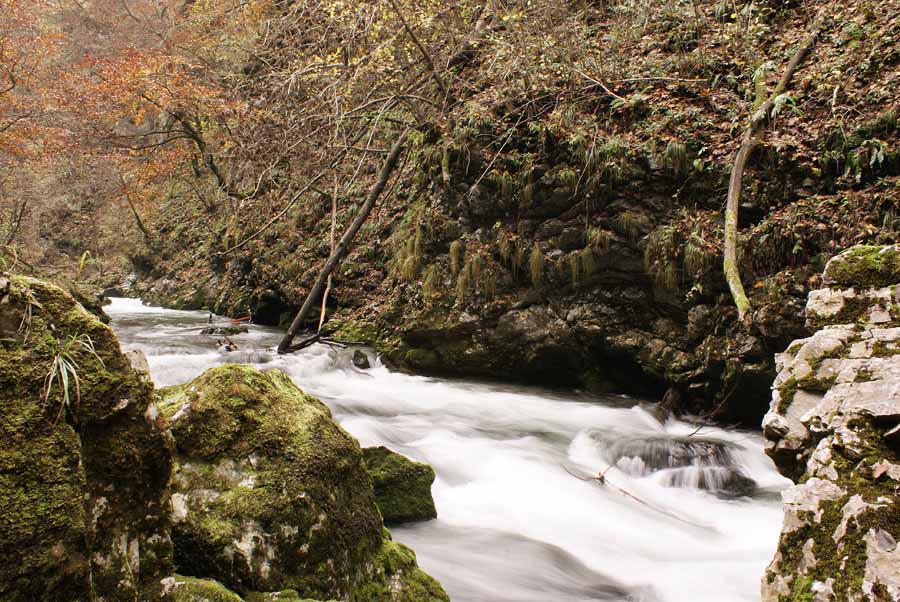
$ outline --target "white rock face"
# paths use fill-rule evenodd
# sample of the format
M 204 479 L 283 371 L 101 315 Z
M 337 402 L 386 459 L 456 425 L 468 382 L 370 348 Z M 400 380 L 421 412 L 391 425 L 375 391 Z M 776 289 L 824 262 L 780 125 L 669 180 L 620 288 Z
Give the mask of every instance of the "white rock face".
M 820 328 L 812 337 L 794 342 L 776 359 L 779 372 L 774 383 L 772 402 L 763 423 L 768 452 L 783 473 L 801 483 L 784 492 L 785 517 L 779 550 L 762 580 L 762 602 L 792 602 L 797 599 L 818 602 L 873 602 L 900 601 L 900 456 L 900 309 L 897 285 L 862 288 L 849 286 L 846 274 L 851 273 L 853 252 L 843 253 L 838 264 L 829 263 L 842 287 L 811 292 L 807 307 L 808 324 Z

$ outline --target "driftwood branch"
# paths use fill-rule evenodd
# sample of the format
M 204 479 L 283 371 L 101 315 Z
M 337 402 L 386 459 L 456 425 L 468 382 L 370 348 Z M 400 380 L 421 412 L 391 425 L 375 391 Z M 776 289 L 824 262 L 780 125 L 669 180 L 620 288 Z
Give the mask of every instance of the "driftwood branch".
M 821 14 L 814 23 L 809 34 L 791 58 L 771 95 L 751 115 L 750 122 L 744 132 L 741 144 L 736 154 L 730 178 L 725 213 L 724 251 L 723 270 L 741 322 L 749 323 L 751 307 L 741 280 L 737 259 L 737 239 L 739 207 L 743 174 L 748 160 L 753 150 L 759 142 L 759 136 L 769 121 L 769 115 L 778 96 L 784 93 L 791 81 L 797 68 L 809 53 L 814 45 L 822 26 L 823 20 Z
M 323 267 L 315 283 L 309 292 L 304 302 L 278 347 L 278 353 L 286 353 L 290 351 L 293 339 L 302 326 L 314 303 L 322 293 L 329 276 L 340 264 L 350 247 L 356 235 L 372 211 L 378 199 L 385 188 L 390 177 L 399 162 L 400 157 L 406 145 L 409 129 L 406 129 L 398 136 L 383 164 L 378 178 L 370 190 L 368 195 L 359 212 L 341 238 Z

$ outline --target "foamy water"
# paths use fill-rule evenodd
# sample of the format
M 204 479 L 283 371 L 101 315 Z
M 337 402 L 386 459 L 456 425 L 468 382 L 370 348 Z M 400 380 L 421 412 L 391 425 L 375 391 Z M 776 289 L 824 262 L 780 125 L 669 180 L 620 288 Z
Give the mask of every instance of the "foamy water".
M 281 333 L 252 325 L 249 333 L 233 336 L 240 350 L 229 353 L 217 350 L 216 337 L 198 334 L 210 318 L 204 313 L 145 307 L 138 300 L 114 299 L 106 309 L 124 348 L 144 350 L 157 385 L 182 383 L 217 365 L 233 361 L 286 371 L 301 388 L 328 403 L 338 421 L 364 445 L 383 445 L 433 466 L 438 476 L 433 488 L 438 520 L 392 529 L 395 539 L 414 547 L 421 566 L 441 581 L 454 602 L 582 602 L 598 600 L 641 602 L 758 602 L 760 577 L 775 551 L 782 518 L 779 491 L 788 484 L 764 454 L 759 434 L 697 426 L 676 420 L 660 423 L 634 400 L 615 396 L 599 397 L 391 373 L 369 353 L 373 368 L 361 371 L 350 364 L 351 350 L 316 345 L 294 355 L 280 356 L 273 352 Z M 576 479 L 605 471 L 607 485 Z

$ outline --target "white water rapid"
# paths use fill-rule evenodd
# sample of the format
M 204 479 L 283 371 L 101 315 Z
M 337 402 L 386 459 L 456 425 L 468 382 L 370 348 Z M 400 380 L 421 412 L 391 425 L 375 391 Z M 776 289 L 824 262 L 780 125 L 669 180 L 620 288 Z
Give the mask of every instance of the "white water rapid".
M 764 455 L 759 434 L 698 427 L 674 419 L 661 424 L 633 398 L 564 394 L 537 389 L 420 377 L 390 372 L 376 360 L 368 371 L 352 367 L 351 352 L 318 345 L 286 357 L 273 353 L 279 332 L 250 325 L 250 332 L 233 337 L 240 349 L 230 353 L 216 350 L 216 337 L 199 334 L 207 324 L 207 314 L 146 307 L 137 300 L 115 299 L 106 309 L 124 348 L 145 351 L 155 382 L 161 386 L 184 382 L 217 365 L 232 361 L 285 370 L 301 388 L 328 403 L 338 421 L 365 446 L 382 444 L 409 457 L 432 464 L 438 476 L 433 488 L 438 520 L 392 529 L 393 537 L 415 549 L 421 566 L 441 582 L 454 602 L 583 602 L 601 600 L 637 602 L 758 602 L 762 570 L 774 554 L 782 519 L 779 491 L 788 484 Z M 606 486 L 571 475 L 595 475 L 609 466 Z

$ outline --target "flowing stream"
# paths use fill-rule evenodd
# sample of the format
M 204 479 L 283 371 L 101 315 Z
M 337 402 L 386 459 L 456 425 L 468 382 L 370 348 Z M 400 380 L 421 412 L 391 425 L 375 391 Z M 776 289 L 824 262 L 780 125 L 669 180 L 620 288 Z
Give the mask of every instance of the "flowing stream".
M 328 403 L 338 421 L 365 446 L 380 444 L 433 466 L 438 476 L 432 489 L 439 514 L 437 520 L 391 529 L 395 539 L 415 548 L 420 565 L 442 583 L 454 602 L 582 602 L 600 600 L 639 602 L 758 602 L 760 576 L 774 554 L 782 518 L 779 491 L 788 484 L 764 454 L 760 434 L 698 426 L 675 420 L 658 422 L 650 407 L 623 396 L 591 396 L 530 388 L 413 376 L 390 372 L 369 354 L 373 367 L 360 371 L 351 363 L 352 350 L 316 345 L 290 357 L 274 354 L 280 332 L 256 326 L 233 338 L 240 348 L 229 353 L 217 348 L 216 336 L 199 334 L 207 326 L 208 314 L 147 307 L 132 299 L 114 299 L 106 309 L 124 348 L 145 351 L 155 383 L 162 386 L 185 382 L 213 366 L 232 361 L 285 370 L 301 388 Z M 606 484 L 580 479 L 605 471 Z

